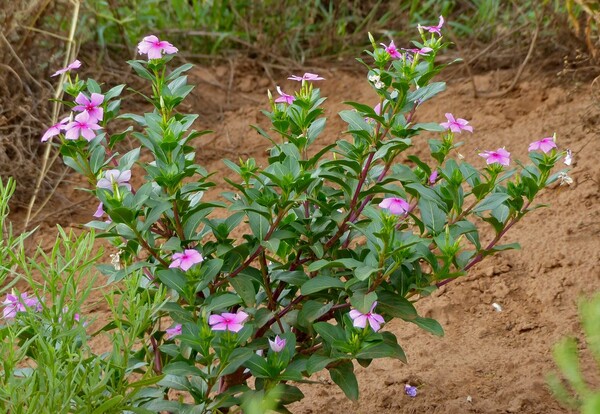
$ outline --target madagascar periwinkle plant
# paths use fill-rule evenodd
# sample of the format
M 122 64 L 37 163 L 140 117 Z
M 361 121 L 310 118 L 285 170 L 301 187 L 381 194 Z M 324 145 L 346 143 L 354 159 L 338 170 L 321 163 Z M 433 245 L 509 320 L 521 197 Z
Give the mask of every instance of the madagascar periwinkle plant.
M 132 404 L 138 412 L 251 412 L 268 395 L 271 409 L 287 413 L 285 406 L 304 397 L 295 384 L 324 369 L 349 398 L 359 398 L 354 361 L 367 368 L 374 358 L 394 358 L 407 362 L 395 335 L 384 327 L 391 319 L 400 318 L 436 335 L 444 334 L 439 322 L 418 315 L 413 303 L 462 275 L 486 257 L 519 245 L 499 243 L 506 232 L 537 206 L 534 198 L 551 183 L 568 178 L 565 172 L 552 173 L 553 167 L 567 152 L 558 150 L 555 136 L 531 143 L 528 166 L 514 161 L 505 147 L 480 152 L 486 167 L 477 169 L 472 160 L 454 156 L 457 135 L 474 132 L 468 121 L 446 113 L 447 122 L 415 122 L 415 114 L 419 107 L 446 89 L 444 83 L 433 79 L 446 65 L 436 64 L 436 55 L 447 46 L 441 34 L 443 17 L 437 26 L 419 26 L 420 39 L 407 49 L 375 42 L 363 61 L 377 105 L 347 102 L 350 108 L 338 114 L 349 125 L 344 139 L 323 147 L 314 144 L 326 125 L 322 107 L 325 101 L 317 86 L 328 81 L 314 72 L 288 78 L 298 82 L 298 90 L 288 94 L 277 86 L 278 98 L 269 95 L 270 111 L 263 111 L 273 125 L 270 131 L 253 127 L 272 144 L 265 167 L 253 158 L 225 162 L 236 178 L 225 178 L 232 189 L 222 192 L 222 200 L 204 200 L 205 191 L 214 185 L 208 172 L 197 163 L 193 140 L 208 132 L 191 130 L 197 116 L 176 111 L 192 89 L 185 74 L 193 65 L 168 69 L 178 49 L 154 36 L 144 37 L 137 50 L 148 59 L 128 61 L 138 75 L 152 84 L 152 94 L 145 97 L 154 109 L 146 114 L 119 114 L 121 85 L 104 92 L 95 80 L 83 81 L 67 72 L 66 93 L 74 97 L 73 114 L 48 130 L 43 140 L 54 138 L 66 164 L 86 177 L 100 204 L 89 226 L 115 245 L 120 255 L 114 263 L 99 268 L 113 282 L 136 280 L 137 306 L 153 304 L 142 320 L 134 309 L 118 323 L 120 330 L 135 329 L 138 341 L 123 349 L 139 375 L 147 379 L 148 389 Z M 421 133 L 437 137 L 429 140 L 429 157 L 418 157 L 412 147 Z M 107 126 L 116 118 L 135 124 L 121 133 L 107 133 Z M 116 150 L 117 144 L 128 136 L 140 145 L 123 155 Z M 115 330 L 115 321 L 110 321 L 103 330 Z M 151 299 L 165 290 L 164 301 Z M 481 243 L 480 231 L 489 242 Z

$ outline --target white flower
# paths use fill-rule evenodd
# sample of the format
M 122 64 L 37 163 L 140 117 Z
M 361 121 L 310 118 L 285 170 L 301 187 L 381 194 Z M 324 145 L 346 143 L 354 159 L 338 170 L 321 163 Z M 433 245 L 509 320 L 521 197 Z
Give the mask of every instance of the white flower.
M 565 165 L 570 166 L 572 163 L 572 151 L 569 149 L 566 150 L 566 155 L 563 162 L 564 162 Z
M 376 89 L 381 89 L 386 85 L 383 82 L 379 81 L 376 81 L 374 85 Z
M 573 183 L 573 179 L 572 178 L 568 176 L 566 172 L 561 172 L 558 174 L 558 178 L 560 181 L 560 185 L 570 185 Z

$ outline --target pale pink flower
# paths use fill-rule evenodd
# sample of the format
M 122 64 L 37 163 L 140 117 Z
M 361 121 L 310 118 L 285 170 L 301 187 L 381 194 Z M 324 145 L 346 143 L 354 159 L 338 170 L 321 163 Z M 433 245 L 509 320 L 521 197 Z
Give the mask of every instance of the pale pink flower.
M 439 22 L 437 26 L 421 26 L 419 23 L 418 27 L 419 31 L 426 31 L 430 33 L 435 33 L 441 36 L 441 32 L 440 31 L 444 23 L 444 19 L 441 15 L 439 18 Z
M 398 50 L 393 40 L 392 40 L 388 46 L 383 43 L 380 44 L 385 48 L 385 50 L 390 56 L 391 57 L 395 59 L 400 59 L 402 56 L 400 52 Z
M 79 93 L 79 94 L 74 101 L 80 105 L 73 107 L 73 111 L 82 111 L 88 114 L 90 122 L 96 123 L 103 119 L 103 109 L 100 105 L 104 102 L 104 95 L 96 93 L 92 93 L 90 100 L 83 93 Z
M 80 61 L 76 59 L 64 68 L 60 69 L 54 73 L 51 77 L 54 77 L 70 71 L 73 70 L 77 69 L 81 67 L 81 63 Z
M 66 117 L 59 122 L 53 125 L 45 131 L 44 135 L 41 139 L 42 143 L 47 141 L 51 138 L 62 133 L 66 128 L 66 126 L 71 118 L 67 117 Z
M 167 328 L 166 331 L 165 339 L 170 339 L 174 338 L 174 337 L 182 334 L 182 326 L 181 324 L 177 324 L 170 328 Z
M 220 315 L 211 315 L 209 318 L 209 326 L 210 324 L 213 331 L 224 331 L 239 332 L 243 327 L 243 322 L 247 319 L 249 315 L 242 311 L 235 313 L 229 313 L 225 312 Z
M 300 82 L 305 81 L 311 81 L 324 80 L 325 78 L 319 76 L 319 75 L 307 72 L 301 77 L 294 75 L 288 77 L 289 80 L 300 81 Z
M 473 127 L 469 125 L 468 126 L 469 122 L 461 118 L 455 119 L 452 113 L 445 113 L 448 123 L 447 121 L 439 124 L 446 129 L 451 131 L 455 133 L 461 133 L 462 130 L 467 130 L 465 131 L 473 132 Z
M 195 264 L 203 262 L 204 258 L 197 250 L 193 249 L 185 249 L 183 253 L 174 253 L 172 257 L 173 261 L 169 266 L 169 268 L 179 268 L 185 272 Z
M 170 43 L 166 41 L 160 41 L 155 35 L 151 35 L 143 38 L 143 39 L 138 45 L 138 52 L 141 54 L 147 54 L 149 60 L 154 59 L 159 59 L 165 54 L 175 54 L 179 50 Z
M 353 308 L 349 313 L 350 318 L 353 320 L 353 326 L 357 328 L 365 328 L 367 323 L 368 322 L 372 329 L 376 332 L 380 329 L 381 325 L 385 322 L 383 317 L 379 314 L 373 313 L 373 311 L 377 304 L 376 300 L 372 305 L 368 313 L 364 314 L 359 311 Z
M 435 184 L 436 181 L 438 176 L 438 171 L 436 170 L 434 170 L 429 177 L 428 180 L 431 185 Z
M 410 209 L 410 204 L 405 200 L 401 198 L 395 197 L 391 197 L 387 198 L 384 198 L 382 202 L 381 202 L 378 207 L 389 210 L 391 214 L 398 215 L 404 215 L 408 213 Z
M 270 339 L 267 340 L 272 351 L 278 353 L 282 351 L 285 348 L 286 344 L 286 339 L 284 338 L 280 338 L 277 334 L 273 341 Z
M 429 47 L 424 47 L 419 49 L 420 48 L 402 49 L 404 50 L 411 53 L 416 54 L 427 56 L 429 52 L 433 51 L 433 49 Z
M 279 86 L 276 87 L 278 94 L 279 92 L 280 97 L 274 100 L 276 101 L 273 102 L 280 103 L 285 103 L 289 105 L 293 103 L 296 98 L 294 96 L 284 93 Z
M 486 160 L 487 165 L 497 163 L 506 166 L 508 166 L 510 162 L 510 153 L 503 148 L 499 148 L 495 151 L 484 151 L 478 154 Z
M 97 124 L 95 119 L 90 119 L 87 112 L 82 112 L 76 116 L 74 120 L 66 125 L 65 130 L 65 138 L 69 140 L 77 140 L 81 136 L 88 141 L 90 141 L 96 137 L 96 133 L 94 131 L 102 128 Z
M 117 169 L 112 169 L 106 171 L 103 178 L 99 179 L 97 184 L 97 188 L 104 188 L 109 190 L 113 190 L 115 184 L 118 186 L 125 186 L 129 191 L 132 188 L 129 182 L 131 178 L 131 170 L 121 171 Z
M 93 217 L 100 218 L 105 214 L 105 212 L 103 208 L 103 204 L 104 203 L 100 202 L 95 213 L 94 212 Z
M 557 146 L 554 140 L 554 137 L 547 137 L 540 140 L 534 142 L 530 144 L 528 150 L 529 152 L 533 151 L 540 150 L 546 153 L 550 152 L 553 148 L 557 148 Z
M 5 319 L 11 319 L 15 317 L 18 312 L 25 312 L 29 307 L 35 311 L 39 312 L 42 308 L 40 303 L 38 299 L 34 297 L 29 297 L 27 293 L 25 292 L 19 296 L 12 294 L 7 294 L 6 298 L 3 302 L 4 307 L 3 311 L 3 315 Z

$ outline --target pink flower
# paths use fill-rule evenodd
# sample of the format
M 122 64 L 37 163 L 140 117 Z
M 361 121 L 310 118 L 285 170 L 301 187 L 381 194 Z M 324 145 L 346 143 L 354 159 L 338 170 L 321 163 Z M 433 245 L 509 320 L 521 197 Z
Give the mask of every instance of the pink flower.
M 131 179 L 131 170 L 121 171 L 117 169 L 112 169 L 106 171 L 103 178 L 99 179 L 97 184 L 97 188 L 104 188 L 109 190 L 113 190 L 115 184 L 118 186 L 125 186 L 129 191 L 132 188 L 128 181 Z
M 60 69 L 54 73 L 51 77 L 54 77 L 78 68 L 81 67 L 81 62 L 78 60 L 74 60 L 74 61 L 70 63 L 67 67 Z
M 296 98 L 294 96 L 284 93 L 278 85 L 277 87 L 277 91 L 281 96 L 274 101 L 274 102 L 279 103 L 287 103 L 289 106 L 293 103 Z
M 319 76 L 319 75 L 307 72 L 301 77 L 294 75 L 290 77 L 288 77 L 289 80 L 300 81 L 300 82 L 305 81 L 311 81 L 324 80 L 325 78 Z
M 167 339 L 171 339 L 174 337 L 182 334 L 182 325 L 180 324 L 176 324 L 175 326 L 166 329 L 166 333 L 165 338 Z
M 223 313 L 220 315 L 211 315 L 209 318 L 209 326 L 210 324 L 213 331 L 224 331 L 239 332 L 243 327 L 243 322 L 247 319 L 249 315 L 242 311 L 235 313 Z
M 373 311 L 377 304 L 376 300 L 372 305 L 368 313 L 364 314 L 359 311 L 355 309 L 351 310 L 349 313 L 350 318 L 353 320 L 353 326 L 359 328 L 365 328 L 368 320 L 370 327 L 376 332 L 380 329 L 381 325 L 385 322 L 382 316 L 373 312 Z
M 176 253 L 172 255 L 173 262 L 169 266 L 169 268 L 179 268 L 185 272 L 195 264 L 200 263 L 204 260 L 202 256 L 197 250 L 193 249 L 185 249 L 183 253 Z
M 95 213 L 94 212 L 93 217 L 100 218 L 105 214 L 105 211 L 103 209 L 103 204 L 104 203 L 100 202 Z
M 478 154 L 482 157 L 485 158 L 488 165 L 490 164 L 497 163 L 506 166 L 508 166 L 510 162 L 510 153 L 503 148 L 499 148 L 495 151 L 485 151 Z
M 391 57 L 395 59 L 400 59 L 402 56 L 395 45 L 393 39 L 388 46 L 383 43 L 380 44 L 385 48 L 385 50 L 390 56 Z
M 540 140 L 534 142 L 530 144 L 528 150 L 529 152 L 533 151 L 540 150 L 546 153 L 550 152 L 553 148 L 557 148 L 557 146 L 554 140 L 554 137 L 547 137 Z
M 440 31 L 444 23 L 444 19 L 441 15 L 439 18 L 439 22 L 437 26 L 421 26 L 419 23 L 418 27 L 419 31 L 426 31 L 430 33 L 435 33 L 441 36 L 441 32 Z
M 138 52 L 141 54 L 147 54 L 149 60 L 154 59 L 159 59 L 165 54 L 175 54 L 179 50 L 170 43 L 166 41 L 160 41 L 156 36 L 152 35 L 144 37 L 142 41 L 138 45 Z
M 82 112 L 75 117 L 75 120 L 67 124 L 65 128 L 65 138 L 71 140 L 77 140 L 81 136 L 88 141 L 90 141 L 96 137 L 96 133 L 94 131 L 102 128 L 97 124 L 95 119 L 90 119 L 90 118 L 87 112 Z
M 286 344 L 286 339 L 284 338 L 280 338 L 277 334 L 273 341 L 269 339 L 268 341 L 270 347 L 272 351 L 278 353 L 282 351 L 285 348 Z
M 410 209 L 409 203 L 405 200 L 401 198 L 394 197 L 384 198 L 378 207 L 389 210 L 391 214 L 398 215 L 404 215 L 408 213 Z
M 28 297 L 28 294 L 25 292 L 19 296 L 12 294 L 7 294 L 6 298 L 3 302 L 4 307 L 3 311 L 3 315 L 5 319 L 11 319 L 15 317 L 18 312 L 25 312 L 27 308 L 31 308 L 35 311 L 39 312 L 42 308 L 40 303 L 38 299 L 34 297 Z
M 454 117 L 451 113 L 445 113 L 448 122 L 439 123 L 444 129 L 452 131 L 454 133 L 461 133 L 462 130 L 467 130 L 465 131 L 473 132 L 473 127 L 467 124 L 470 123 L 464 119 L 460 118 L 456 119 Z
M 92 93 L 89 100 L 83 93 L 79 93 L 79 94 L 74 101 L 80 105 L 73 107 L 73 111 L 82 111 L 88 114 L 90 122 L 96 123 L 103 119 L 103 109 L 100 105 L 104 102 L 104 95 L 96 93 Z
M 438 171 L 436 170 L 434 170 L 431 174 L 428 179 L 429 183 L 429 184 L 434 185 L 437 179 L 438 175 Z
M 424 47 L 420 49 L 416 48 L 408 49 L 402 49 L 404 50 L 411 53 L 416 54 L 427 56 L 429 52 L 433 51 L 433 49 L 429 47 Z
M 59 122 L 53 125 L 49 128 L 46 131 L 41 139 L 42 143 L 47 141 L 51 138 L 57 135 L 61 134 L 61 131 L 65 130 L 66 126 L 70 119 L 69 117 L 66 117 Z

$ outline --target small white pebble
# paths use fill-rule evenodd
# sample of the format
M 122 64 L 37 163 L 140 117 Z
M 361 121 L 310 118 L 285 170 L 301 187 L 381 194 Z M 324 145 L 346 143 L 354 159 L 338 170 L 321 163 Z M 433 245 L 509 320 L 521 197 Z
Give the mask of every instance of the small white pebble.
M 497 303 L 492 303 L 492 305 L 493 309 L 497 312 L 502 312 L 502 306 Z
M 471 396 L 467 396 L 466 401 L 470 403 L 472 403 L 472 398 Z

